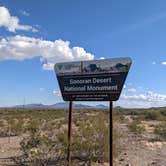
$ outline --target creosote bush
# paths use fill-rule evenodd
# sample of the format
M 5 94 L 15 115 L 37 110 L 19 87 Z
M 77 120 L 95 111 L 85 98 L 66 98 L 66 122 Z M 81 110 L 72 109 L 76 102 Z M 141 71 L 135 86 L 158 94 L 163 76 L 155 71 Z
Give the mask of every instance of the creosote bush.
M 153 111 L 147 111 L 145 114 L 145 120 L 161 120 L 162 117 L 159 111 L 151 110 Z
M 100 162 L 108 161 L 109 159 L 109 128 L 106 117 L 104 117 L 104 115 L 100 113 L 100 114 L 95 117 L 91 117 L 86 121 L 85 121 L 80 125 L 79 132 L 73 134 L 76 139 L 73 143 L 73 154 L 76 155 L 81 155 L 81 156 L 93 161 Z
M 145 127 L 144 126 L 141 122 L 140 120 L 133 120 L 128 126 L 130 131 L 135 133 L 136 134 L 140 134 L 145 131 Z
M 14 159 L 17 165 L 35 166 L 48 165 L 50 164 L 60 166 L 65 165 L 67 153 L 67 125 L 68 111 L 66 110 L 42 109 L 44 110 L 32 110 L 20 108 L 21 109 L 16 109 L 0 110 L 0 118 L 4 120 L 0 124 L 4 131 L 8 134 L 10 125 L 10 131 L 15 134 L 12 136 L 18 136 L 23 138 L 20 144 L 22 154 Z M 72 141 L 71 152 L 72 156 L 72 160 L 73 166 L 77 166 L 81 163 L 88 164 L 92 162 L 96 162 L 100 163 L 109 161 L 109 112 L 105 110 L 84 110 L 73 110 L 73 120 Z M 123 122 L 124 118 L 123 113 L 120 112 L 116 120 Z M 118 138 L 117 134 L 114 134 L 114 147 L 117 142 Z M 113 132 L 116 133 L 116 128 Z
M 156 126 L 155 127 L 154 133 L 157 135 L 159 140 L 161 140 L 166 141 L 166 122 L 162 122 L 162 123 Z

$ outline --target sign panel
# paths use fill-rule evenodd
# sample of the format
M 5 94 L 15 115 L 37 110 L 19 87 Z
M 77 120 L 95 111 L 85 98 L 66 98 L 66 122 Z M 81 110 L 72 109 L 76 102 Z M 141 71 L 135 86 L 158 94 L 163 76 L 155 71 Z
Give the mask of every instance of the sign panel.
M 58 81 L 62 95 L 63 99 L 66 101 L 114 101 L 118 100 L 124 83 L 129 70 L 131 65 L 131 59 L 129 58 L 115 58 L 113 59 L 108 59 L 88 61 L 70 62 L 62 63 L 58 63 L 54 66 Z

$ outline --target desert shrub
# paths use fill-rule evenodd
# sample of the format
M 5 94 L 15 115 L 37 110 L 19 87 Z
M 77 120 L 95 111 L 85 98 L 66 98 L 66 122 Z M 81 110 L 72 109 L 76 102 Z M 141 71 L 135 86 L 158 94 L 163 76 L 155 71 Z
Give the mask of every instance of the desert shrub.
M 161 110 L 160 113 L 164 116 L 166 116 L 166 110 Z
M 6 130 L 6 136 L 10 136 L 8 135 L 13 136 L 17 136 L 21 134 L 22 134 L 23 130 L 23 126 L 22 126 L 24 122 L 23 121 L 23 120 L 19 118 L 20 119 L 12 118 L 8 118 L 7 121 L 6 128 L 5 132 Z
M 145 112 L 145 120 L 161 120 L 162 117 L 159 111 L 152 111 L 154 110 Z
M 122 114 L 115 114 L 114 118 L 117 122 L 121 123 L 125 122 L 125 116 Z
M 54 110 L 47 110 L 43 111 L 39 110 L 28 110 L 21 109 L 17 110 L 14 110 L 2 113 L 3 119 L 6 119 L 10 125 L 13 132 L 18 134 L 27 133 L 22 135 L 24 137 L 20 144 L 22 155 L 15 158 L 17 165 L 24 165 L 35 166 L 48 165 L 49 161 L 54 163 L 51 165 L 65 165 L 67 153 L 67 131 L 66 127 L 67 121 L 67 111 L 61 110 L 56 111 Z M 73 127 L 71 153 L 74 159 L 73 161 L 75 165 L 80 160 L 86 163 L 90 161 L 97 162 L 102 162 L 109 161 L 109 111 L 83 110 L 73 110 L 73 120 L 75 125 Z M 115 145 L 118 137 L 115 133 L 114 135 Z M 113 131 L 116 132 L 116 130 Z
M 100 113 L 95 117 L 91 117 L 87 120 L 82 121 L 79 128 L 79 132 L 75 133 L 74 134 L 74 141 L 72 145 L 72 151 L 73 155 L 78 156 L 79 156 L 86 159 L 87 161 L 89 160 L 97 162 L 109 161 L 109 127 L 107 122 L 104 116 L 104 114 Z
M 79 119 L 75 118 L 74 117 L 73 122 L 75 125 L 75 126 L 79 127 L 80 126 L 80 122 Z
M 19 119 L 15 119 L 14 123 L 9 125 L 11 125 L 11 132 L 15 134 L 16 135 L 21 135 L 24 131 L 24 120 L 21 118 L 17 118 Z
M 34 119 L 30 121 L 29 120 L 24 129 L 24 132 L 29 132 L 31 134 L 35 134 L 38 130 L 39 132 L 40 121 L 39 123 L 38 119 Z
M 15 157 L 15 162 L 19 165 L 39 166 L 43 165 L 48 165 L 48 163 L 52 162 L 55 166 L 57 162 L 59 165 L 61 160 L 61 162 L 63 162 L 64 158 L 64 154 L 62 152 L 62 148 L 59 143 L 55 140 L 53 140 L 46 135 L 44 135 L 40 132 L 33 129 L 31 132 L 29 136 L 25 137 L 24 138 L 20 143 L 22 154 L 21 156 L 17 157 Z M 63 156 L 63 160 L 62 159 Z
M 162 122 L 162 123 L 156 126 L 155 127 L 154 133 L 158 136 L 159 139 L 166 141 L 166 122 Z
M 76 125 L 79 125 L 79 128 L 77 132 L 73 131 L 72 137 L 73 139 L 71 147 L 71 151 L 73 158 L 85 161 L 86 162 L 90 161 L 99 162 L 108 161 L 109 159 L 109 133 L 108 120 L 106 120 L 104 114 L 100 113 L 99 115 L 93 117 L 89 117 L 89 118 L 85 120 L 85 119 L 81 122 Z M 59 141 L 64 145 L 63 149 L 66 154 L 67 146 L 67 131 L 63 131 L 62 133 L 58 135 L 58 137 Z
M 0 123 L 0 137 L 5 137 L 9 135 L 8 126 L 6 120 L 1 120 Z
M 145 132 L 145 127 L 143 125 L 140 120 L 133 120 L 128 126 L 130 131 L 136 133 L 137 134 L 141 134 L 144 130 Z
M 118 145 L 120 145 L 119 140 L 120 142 L 120 138 L 121 136 L 119 130 L 118 132 L 119 128 L 118 130 L 117 126 L 114 125 L 113 132 L 113 159 L 117 158 L 119 154 L 119 151 L 121 147 Z

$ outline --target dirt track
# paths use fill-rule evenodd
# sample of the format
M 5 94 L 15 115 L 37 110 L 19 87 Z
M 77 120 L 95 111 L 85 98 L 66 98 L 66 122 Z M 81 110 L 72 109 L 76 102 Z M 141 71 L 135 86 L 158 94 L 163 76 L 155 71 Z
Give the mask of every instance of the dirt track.
M 152 142 L 148 141 L 154 136 L 149 127 L 149 130 L 146 130 L 144 134 L 137 135 L 133 133 L 129 132 L 128 128 L 127 128 L 126 124 L 121 124 L 118 128 L 120 129 L 119 130 L 121 137 L 119 145 L 120 148 L 118 158 L 117 157 L 115 166 L 161 166 L 166 166 L 166 142 Z
M 12 160 L 10 158 L 14 156 L 16 156 L 20 154 L 19 147 L 19 143 L 21 139 L 20 137 L 11 137 L 9 140 L 9 137 L 2 137 L 4 138 L 0 138 L 0 166 L 11 165 L 13 164 Z

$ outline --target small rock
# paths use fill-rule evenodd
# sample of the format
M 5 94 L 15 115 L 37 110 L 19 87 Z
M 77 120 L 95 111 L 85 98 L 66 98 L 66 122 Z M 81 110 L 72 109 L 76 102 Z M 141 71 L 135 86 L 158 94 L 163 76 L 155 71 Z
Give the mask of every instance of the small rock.
M 129 163 L 124 166 L 131 166 L 131 164 Z
M 157 163 L 158 162 L 154 161 L 151 163 L 152 165 L 157 164 Z
M 124 158 L 122 158 L 118 161 L 124 161 Z

